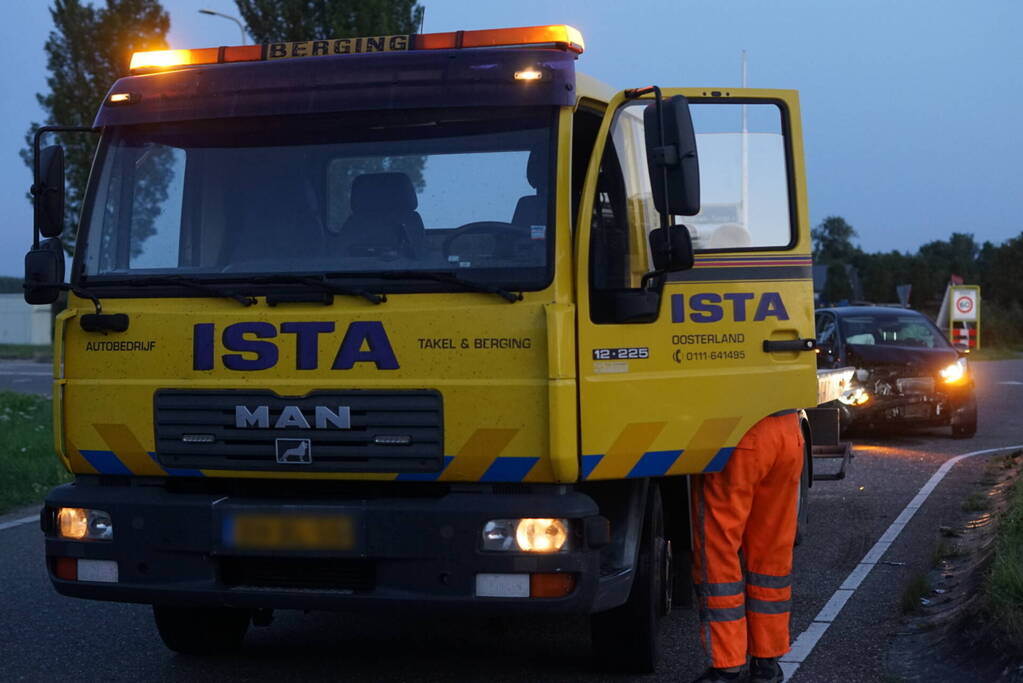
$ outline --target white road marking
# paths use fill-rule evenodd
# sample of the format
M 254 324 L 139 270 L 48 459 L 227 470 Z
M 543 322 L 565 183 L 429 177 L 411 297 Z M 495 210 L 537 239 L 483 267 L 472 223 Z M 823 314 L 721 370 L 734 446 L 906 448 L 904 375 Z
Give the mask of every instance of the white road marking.
M 35 376 L 52 377 L 53 375 L 52 371 L 29 371 L 5 370 L 2 374 L 9 376 Z
M 37 522 L 39 519 L 39 514 L 14 520 L 7 522 L 0 522 L 0 531 L 33 522 Z
M 1008 385 L 1023 385 L 1023 381 L 1001 381 L 997 383 L 999 384 Z
M 949 459 L 935 472 L 871 549 L 835 592 L 804 632 L 796 639 L 788 653 L 779 659 L 787 682 L 795 674 L 799 667 L 812 652 L 818 642 L 869 573 L 878 563 L 925 501 L 951 469 L 961 460 L 980 455 L 1022 449 L 1023 444 L 970 452 Z

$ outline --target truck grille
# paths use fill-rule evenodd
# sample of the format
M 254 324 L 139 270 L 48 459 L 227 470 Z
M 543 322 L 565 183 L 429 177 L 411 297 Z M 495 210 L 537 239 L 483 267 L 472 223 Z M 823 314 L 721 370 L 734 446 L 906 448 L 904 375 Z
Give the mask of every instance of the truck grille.
M 221 581 L 228 587 L 246 587 L 319 590 L 370 591 L 376 585 L 373 561 L 360 559 L 233 557 L 220 560 Z
M 281 397 L 269 391 L 216 391 L 160 390 L 155 393 L 154 415 L 157 459 L 162 466 L 173 468 L 321 472 L 438 472 L 443 466 L 443 410 L 441 393 L 430 390 L 394 391 L 317 391 L 301 397 Z M 326 419 L 317 420 L 317 407 L 339 413 L 347 407 L 349 427 L 339 426 Z M 299 448 L 302 458 L 286 457 L 279 463 L 281 447 L 277 440 L 287 440 L 287 446 L 295 446 L 297 441 L 309 440 Z M 235 407 L 244 406 L 247 419 L 239 426 Z

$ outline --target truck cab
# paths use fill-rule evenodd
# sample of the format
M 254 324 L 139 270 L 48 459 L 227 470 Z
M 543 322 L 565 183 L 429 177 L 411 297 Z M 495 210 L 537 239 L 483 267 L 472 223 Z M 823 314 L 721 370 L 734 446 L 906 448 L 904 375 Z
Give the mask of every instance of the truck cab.
M 270 609 L 427 609 L 590 613 L 596 654 L 647 671 L 656 663 L 656 621 L 669 610 L 689 545 L 686 475 L 720 471 L 743 434 L 765 415 L 817 405 L 810 248 L 798 99 L 794 91 L 721 88 L 643 88 L 618 92 L 576 71 L 583 38 L 571 27 L 557 26 L 139 53 L 132 74 L 114 83 L 93 126 L 101 134 L 67 286 L 58 275 L 59 232 L 39 225 L 26 287 L 38 301 L 62 287 L 72 290 L 55 332 L 54 424 L 56 453 L 76 479 L 50 492 L 42 516 L 50 578 L 63 595 L 152 604 L 164 642 L 182 652 L 236 648 L 251 620 L 264 624 Z M 45 187 L 58 155 L 43 151 L 37 186 Z

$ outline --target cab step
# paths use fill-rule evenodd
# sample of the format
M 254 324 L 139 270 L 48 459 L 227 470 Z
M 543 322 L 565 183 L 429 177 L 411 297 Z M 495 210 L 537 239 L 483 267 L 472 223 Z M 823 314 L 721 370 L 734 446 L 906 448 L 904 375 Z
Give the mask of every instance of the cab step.
M 846 441 L 831 445 L 813 445 L 812 450 L 812 457 L 815 459 L 813 481 L 832 481 L 844 479 L 849 462 L 852 456 L 851 444 Z M 824 459 L 835 460 L 840 460 L 840 466 L 836 472 L 818 472 L 816 463 Z

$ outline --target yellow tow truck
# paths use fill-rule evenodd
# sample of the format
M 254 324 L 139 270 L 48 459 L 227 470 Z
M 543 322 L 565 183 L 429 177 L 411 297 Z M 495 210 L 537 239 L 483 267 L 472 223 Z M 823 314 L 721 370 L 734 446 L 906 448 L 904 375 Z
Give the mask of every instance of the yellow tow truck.
M 56 452 L 75 480 L 50 492 L 42 514 L 47 568 L 58 592 L 75 597 L 151 604 L 164 643 L 181 653 L 217 652 L 239 646 L 250 623 L 267 624 L 274 609 L 438 609 L 475 612 L 589 613 L 595 652 L 605 663 L 649 671 L 656 664 L 657 620 L 671 609 L 674 586 L 688 586 L 687 475 L 720 471 L 746 430 L 767 414 L 814 407 L 841 392 L 845 376 L 816 377 L 810 243 L 798 98 L 794 91 L 713 87 L 612 89 L 576 71 L 584 38 L 565 25 L 136 53 L 130 74 L 113 84 L 91 129 L 43 128 L 36 138 L 36 239 L 26 261 L 26 298 L 43 304 L 70 290 L 55 331 L 54 428 Z M 101 135 L 66 284 L 62 249 L 63 167 L 61 147 L 39 148 L 45 133 Z M 809 448 L 802 500 L 813 475 Z

